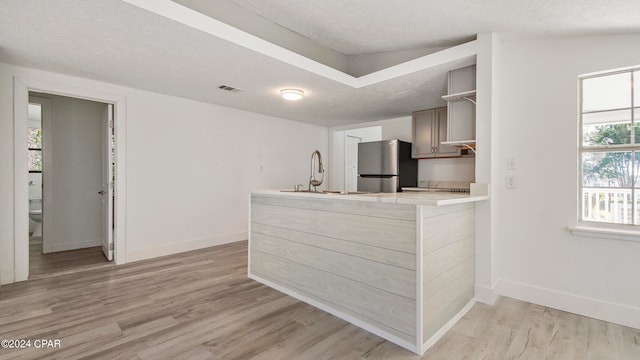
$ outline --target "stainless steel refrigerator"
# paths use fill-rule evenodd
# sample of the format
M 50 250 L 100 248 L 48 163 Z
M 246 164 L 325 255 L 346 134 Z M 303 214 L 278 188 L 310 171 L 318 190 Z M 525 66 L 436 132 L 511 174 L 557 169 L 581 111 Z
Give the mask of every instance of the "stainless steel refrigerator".
M 411 143 L 405 142 L 398 140 L 383 140 L 385 141 L 366 142 L 358 144 L 358 179 L 357 190 L 368 192 L 400 192 L 402 187 L 417 187 L 418 161 L 411 158 Z

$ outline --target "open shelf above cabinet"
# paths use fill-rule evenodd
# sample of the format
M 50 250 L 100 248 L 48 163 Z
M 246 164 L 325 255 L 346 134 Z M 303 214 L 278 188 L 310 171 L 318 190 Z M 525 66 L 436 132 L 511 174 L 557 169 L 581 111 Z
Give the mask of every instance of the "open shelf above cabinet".
M 471 91 L 466 91 L 442 96 L 442 99 L 448 102 L 454 102 L 459 101 L 466 100 L 474 104 L 475 106 L 476 102 L 475 103 L 476 95 L 476 90 L 469 90 Z

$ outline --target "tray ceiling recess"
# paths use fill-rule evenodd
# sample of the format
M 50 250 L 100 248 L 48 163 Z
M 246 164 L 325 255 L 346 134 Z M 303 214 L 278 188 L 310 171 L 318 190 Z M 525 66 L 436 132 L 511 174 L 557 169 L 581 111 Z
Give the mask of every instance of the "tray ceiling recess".
M 382 69 L 359 77 L 352 76 L 343 71 L 337 69 L 256 36 L 181 4 L 184 3 L 193 6 L 199 2 L 195 1 L 144 0 L 122 0 L 126 2 L 167 18 L 259 53 L 353 88 L 361 88 L 431 68 L 451 62 L 458 62 L 464 59 L 464 64 L 475 64 L 476 40 L 472 41 Z
M 428 54 L 360 76 L 354 76 L 257 36 L 181 4 L 179 2 L 195 7 L 196 1 L 142 0 L 123 0 L 126 2 L 158 15 L 257 53 L 351 89 L 371 88 L 367 91 L 378 93 L 370 97 L 374 103 L 380 101 L 374 97 L 386 94 L 392 100 L 406 103 L 404 109 L 390 107 L 388 111 L 378 111 L 383 116 L 405 116 L 413 111 L 432 106 L 441 106 L 445 103 L 440 99 L 446 86 L 446 73 L 453 68 L 474 64 L 478 46 L 475 40 Z M 314 101 L 314 88 L 308 89 L 303 85 L 292 83 L 296 79 L 292 79 L 279 87 L 298 87 L 310 92 L 304 101 Z M 381 120 L 373 114 L 364 114 L 356 119 L 343 116 L 347 123 L 371 120 Z M 346 99 L 359 102 L 360 97 L 351 90 L 341 90 L 348 92 Z M 433 103 L 425 102 L 424 98 L 433 97 Z M 243 85 L 244 90 L 249 88 Z
M 1 0 L 0 8 L 0 61 L 4 63 L 169 95 L 326 127 L 388 119 L 406 116 L 416 110 L 444 106 L 441 96 L 446 93 L 446 74 L 448 70 L 474 63 L 478 41 L 472 41 L 405 61 L 371 71 L 348 72 L 339 64 L 326 65 L 329 61 L 320 62 L 303 51 L 296 51 L 255 35 L 264 35 L 259 31 L 249 32 L 170 0 L 102 0 L 94 3 L 81 0 L 48 1 L 44 0 Z M 281 97 L 280 91 L 287 88 L 302 89 L 305 95 L 299 102 L 287 102 Z M 220 90 L 221 84 L 243 90 L 236 92 Z M 236 2 L 221 0 L 193 2 L 217 4 Z M 361 61 L 360 54 L 351 59 Z M 238 17 L 244 19 L 244 14 L 237 13 Z M 246 13 L 250 12 L 235 4 Z

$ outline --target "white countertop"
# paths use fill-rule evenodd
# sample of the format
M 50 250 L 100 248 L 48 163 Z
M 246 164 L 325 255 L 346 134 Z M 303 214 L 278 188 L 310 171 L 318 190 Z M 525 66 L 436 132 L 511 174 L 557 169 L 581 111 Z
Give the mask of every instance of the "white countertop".
M 343 194 L 296 192 L 289 190 L 282 191 L 278 190 L 256 190 L 251 193 L 257 194 L 274 195 L 297 197 L 331 199 L 358 201 L 367 201 L 387 203 L 439 206 L 481 201 L 489 199 L 489 195 L 475 195 L 459 193 L 425 192 L 412 192 L 388 193 L 366 194 L 351 194 L 347 195 Z

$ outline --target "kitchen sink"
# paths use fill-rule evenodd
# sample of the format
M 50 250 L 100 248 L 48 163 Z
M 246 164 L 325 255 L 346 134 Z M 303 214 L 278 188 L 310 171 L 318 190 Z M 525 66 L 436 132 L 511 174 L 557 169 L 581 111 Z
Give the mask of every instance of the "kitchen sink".
M 304 190 L 280 190 L 280 192 L 301 193 L 323 194 L 342 195 L 357 195 L 370 194 L 374 194 L 374 193 L 358 191 L 354 191 L 334 190 L 314 191 Z
M 346 195 L 356 195 L 369 194 L 373 194 L 369 192 L 358 191 L 354 191 L 334 190 L 326 190 L 322 192 L 326 194 Z
M 322 194 L 325 193 L 321 191 L 317 191 L 301 190 L 280 190 L 280 192 L 300 193 L 309 193 L 318 194 Z

